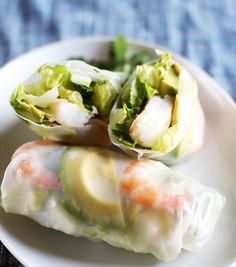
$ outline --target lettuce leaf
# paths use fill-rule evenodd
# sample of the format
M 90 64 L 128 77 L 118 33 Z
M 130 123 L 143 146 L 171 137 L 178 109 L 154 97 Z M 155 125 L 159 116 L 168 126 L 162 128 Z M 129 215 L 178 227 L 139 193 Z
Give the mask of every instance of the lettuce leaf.
M 138 112 L 145 98 L 145 91 L 143 85 L 140 81 L 139 79 L 135 79 L 131 84 L 130 89 L 130 94 L 129 101 L 131 109 L 135 109 Z
M 115 136 L 117 140 L 129 146 L 134 147 L 135 147 L 136 143 L 136 141 L 132 140 L 129 135 L 129 129 L 134 119 L 133 112 L 133 110 L 127 107 L 126 103 L 124 103 L 123 106 L 123 108 L 117 110 L 115 114 L 113 114 L 112 123 L 112 132 L 114 136 Z
M 156 143 L 152 148 L 152 150 L 157 150 L 164 153 L 167 153 L 173 149 L 174 146 L 175 148 L 180 141 L 180 130 L 179 125 L 178 123 L 164 131 L 161 135 L 157 138 Z
M 129 45 L 126 39 L 123 35 L 118 35 L 109 45 L 109 56 L 107 60 L 89 60 L 85 58 L 81 57 L 73 57 L 69 59 L 77 59 L 82 60 L 88 63 L 93 66 L 95 66 L 101 69 L 105 69 L 107 70 L 123 72 L 124 74 L 124 82 L 126 82 L 128 78 L 131 74 L 137 65 L 141 65 L 150 60 L 150 55 L 146 52 L 140 52 L 140 51 L 130 54 L 128 50 L 129 50 Z
M 23 84 L 25 93 L 28 94 L 35 96 L 40 96 L 44 94 L 49 90 L 50 90 L 54 87 L 59 86 L 62 84 L 66 85 L 66 83 L 70 82 L 70 78 L 71 74 L 64 65 L 60 65 L 50 66 L 46 64 L 45 64 L 40 67 L 39 68 L 37 73 L 32 76 L 28 79 L 29 81 Z M 28 82 L 31 81 L 31 80 L 34 82 Z
M 112 41 L 111 46 L 112 55 L 118 62 L 122 62 L 125 61 L 125 56 L 128 49 L 128 43 L 124 36 L 123 35 L 119 35 Z
M 63 84 L 65 86 L 71 84 L 70 77 L 71 79 L 71 72 L 67 69 L 65 65 L 60 65 L 50 66 L 46 64 L 43 64 L 38 70 L 38 71 L 42 76 L 41 83 L 41 87 L 44 88 L 46 89 L 44 90 L 48 90 L 56 86 L 62 85 Z
M 52 103 L 56 100 L 59 95 L 58 91 L 58 87 L 56 86 L 42 94 L 42 95 L 37 96 L 30 94 L 26 94 L 24 90 L 24 85 L 19 85 L 18 89 L 18 101 L 24 101 L 29 104 L 31 104 L 38 107 L 45 108 L 46 108 Z

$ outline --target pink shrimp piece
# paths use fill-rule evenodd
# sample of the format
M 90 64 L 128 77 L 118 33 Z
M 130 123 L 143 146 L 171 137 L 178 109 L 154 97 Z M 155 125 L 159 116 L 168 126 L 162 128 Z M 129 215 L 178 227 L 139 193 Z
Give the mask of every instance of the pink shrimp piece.
M 29 179 L 30 178 L 32 183 L 35 188 L 48 190 L 52 189 L 56 189 L 60 188 L 60 182 L 57 176 L 52 172 L 44 168 L 44 166 L 38 162 L 37 162 L 31 157 L 28 158 L 23 160 L 22 161 L 19 167 L 18 172 L 21 177 L 25 179 Z
M 17 149 L 14 153 L 12 157 L 13 160 L 18 154 L 20 154 L 25 151 L 30 150 L 38 146 L 49 146 L 54 144 L 58 144 L 56 142 L 48 140 L 38 140 L 36 141 L 32 141 L 25 144 L 24 144 Z
M 124 180 L 121 184 L 121 188 L 128 198 L 132 201 L 138 204 L 142 205 L 146 207 L 151 207 L 155 208 L 159 210 L 176 210 L 183 206 L 182 205 L 188 201 L 188 197 L 185 195 L 177 194 L 179 195 L 173 194 L 171 194 L 167 192 L 159 191 L 151 186 L 146 184 L 144 180 L 140 180 L 134 177 L 131 178 L 127 180 Z
M 140 160 L 142 161 L 137 160 L 133 160 L 127 165 L 123 171 L 124 174 L 128 174 L 132 172 L 135 168 L 136 166 L 148 161 L 150 160 L 144 159 Z
M 153 206 L 157 197 L 157 192 L 154 188 L 145 186 L 143 182 L 142 181 L 137 179 L 134 177 L 131 178 L 127 180 L 125 180 L 121 183 L 121 187 L 125 194 L 132 200 L 138 204 L 149 207 Z
M 138 180 L 134 178 L 131 178 L 131 179 L 123 181 L 121 185 L 122 188 L 125 193 L 130 194 L 137 188 L 138 184 Z
M 59 180 L 57 176 L 52 172 L 47 170 L 43 170 L 39 175 L 35 177 L 36 181 L 36 183 L 35 183 L 38 188 L 49 190 L 52 189 L 56 189 L 60 188 L 61 185 Z
M 25 159 L 22 161 L 19 167 L 19 171 L 21 176 L 25 178 L 27 177 L 31 177 L 33 174 L 32 158 L 28 158 L 27 160 Z
M 139 161 L 137 160 L 132 160 L 123 171 L 124 174 L 130 173 L 135 167 L 135 166 L 139 164 Z
M 158 195 L 157 191 L 153 188 L 149 187 L 146 187 L 144 192 L 141 192 L 135 196 L 133 198 L 135 202 L 144 206 L 148 207 L 152 207 L 154 205 L 155 201 L 156 200 Z
M 157 203 L 156 204 L 157 207 L 162 210 L 169 210 L 171 209 L 176 210 L 183 206 L 183 204 L 189 202 L 189 197 L 183 194 L 171 194 L 167 192 L 162 192 L 159 194 L 159 198 Z

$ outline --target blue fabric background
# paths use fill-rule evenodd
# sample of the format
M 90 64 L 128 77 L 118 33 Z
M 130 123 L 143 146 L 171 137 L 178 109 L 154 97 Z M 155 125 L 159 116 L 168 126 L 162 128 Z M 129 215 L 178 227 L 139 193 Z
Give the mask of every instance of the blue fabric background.
M 122 33 L 131 38 L 161 44 L 187 57 L 193 62 L 204 69 L 211 75 L 236 99 L 236 76 L 235 72 L 236 56 L 236 0 L 230 0 L 83 0 L 79 1 L 73 0 L 0 0 L 0 66 L 15 57 L 35 47 L 57 40 L 87 35 L 108 35 L 112 36 Z M 18 266 L 16 262 L 6 254 L 5 250 L 1 247 L 0 266 Z
M 161 44 L 187 57 L 193 62 L 204 69 L 211 75 L 236 99 L 236 78 L 234 65 L 236 61 L 236 0 L 99 0 L 69 0 L 65 1 L 57 0 L 0 0 L 0 66 L 18 55 L 35 47 L 57 40 L 87 35 L 109 35 L 113 36 L 119 33 L 124 33 L 127 37 Z

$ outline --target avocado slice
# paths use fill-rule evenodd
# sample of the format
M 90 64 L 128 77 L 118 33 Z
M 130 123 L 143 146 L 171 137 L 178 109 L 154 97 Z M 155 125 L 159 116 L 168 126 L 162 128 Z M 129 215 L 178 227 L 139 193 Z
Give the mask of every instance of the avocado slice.
M 113 87 L 109 81 L 97 81 L 93 86 L 93 95 L 91 99 L 92 103 L 98 110 L 100 115 L 103 116 L 109 116 L 110 111 L 117 97 L 118 93 L 114 87 L 113 89 Z
M 61 163 L 60 171 L 59 175 L 63 185 L 64 192 L 70 200 L 73 207 L 77 207 L 79 213 L 81 212 L 90 218 L 102 224 L 111 224 L 120 226 L 124 226 L 125 224 L 119 191 L 119 186 L 114 163 L 112 157 L 111 152 L 105 149 L 87 148 L 87 149 L 76 147 L 71 147 L 64 152 Z
M 166 95 L 174 96 L 178 93 L 179 81 L 179 75 L 181 70 L 180 66 L 175 63 L 166 71 L 165 75 L 160 87 L 160 93 L 162 97 Z

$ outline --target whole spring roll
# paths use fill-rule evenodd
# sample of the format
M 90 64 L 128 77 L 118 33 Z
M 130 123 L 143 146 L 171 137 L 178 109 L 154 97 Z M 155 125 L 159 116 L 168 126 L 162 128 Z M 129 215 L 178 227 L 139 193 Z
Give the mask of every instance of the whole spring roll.
M 109 134 L 113 144 L 119 147 L 132 156 L 145 157 L 161 161 L 167 164 L 172 164 L 184 157 L 191 154 L 199 149 L 202 145 L 204 134 L 204 119 L 203 112 L 198 99 L 198 88 L 196 83 L 187 70 L 172 60 L 170 53 L 165 53 L 160 55 L 159 59 L 137 67 L 133 74 L 124 86 L 117 101 L 114 106 L 110 116 Z
M 151 253 L 157 258 L 164 261 L 174 260 L 180 253 L 182 248 L 191 251 L 199 249 L 209 238 L 225 203 L 225 198 L 215 190 L 202 184 L 196 180 L 174 171 L 159 162 L 146 159 L 142 160 L 133 160 L 122 154 L 113 152 L 107 149 L 95 147 L 75 147 L 64 146 L 48 141 L 35 141 L 24 145 L 17 150 L 5 172 L 4 178 L 1 187 L 2 205 L 5 211 L 24 215 L 47 227 L 59 230 L 74 236 L 81 236 L 93 240 L 104 241 L 114 246 L 142 253 Z
M 10 102 L 15 111 L 16 115 L 22 119 L 28 126 L 32 130 L 44 138 L 74 144 L 101 145 L 111 144 L 107 132 L 107 123 L 110 111 L 118 95 L 124 76 L 122 73 L 101 70 L 78 60 L 59 62 L 59 64 L 47 64 L 43 65 L 32 75 L 16 88 L 11 97 Z

